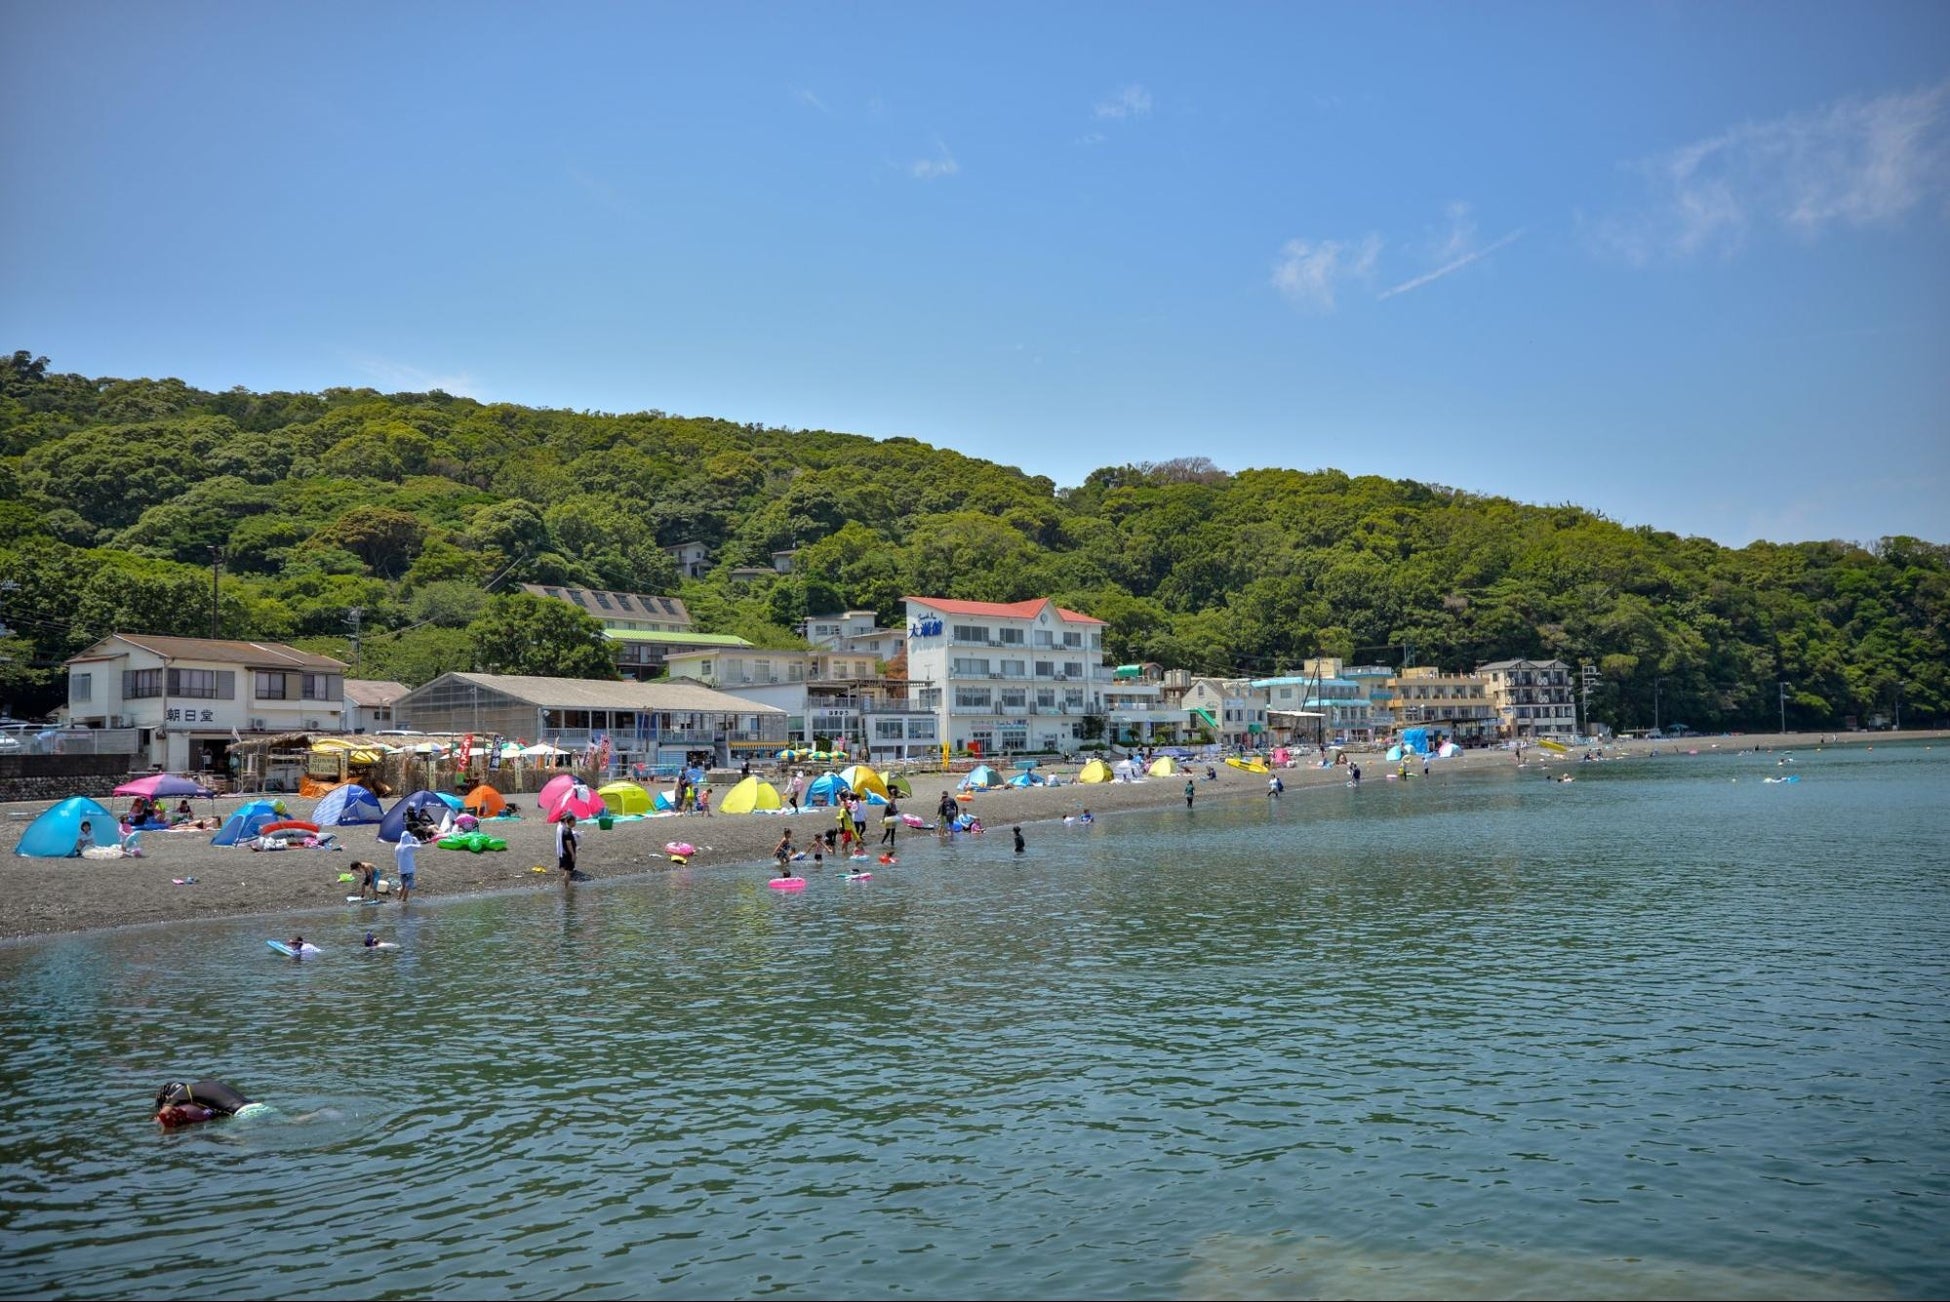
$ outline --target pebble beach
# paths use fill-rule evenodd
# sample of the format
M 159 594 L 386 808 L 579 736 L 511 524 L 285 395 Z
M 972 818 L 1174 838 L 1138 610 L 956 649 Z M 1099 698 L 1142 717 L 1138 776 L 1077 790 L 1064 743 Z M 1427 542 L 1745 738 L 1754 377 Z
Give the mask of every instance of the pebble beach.
M 357 888 L 338 879 L 354 860 L 372 861 L 393 876 L 393 850 L 370 825 L 337 828 L 343 849 L 264 852 L 212 845 L 210 830 L 143 833 L 144 857 L 107 860 L 9 858 L 9 888 L 0 899 L 0 939 L 213 917 L 272 915 L 274 931 L 301 929 L 303 913 L 346 910 L 345 895 Z M 796 814 L 680 815 L 619 821 L 607 831 L 584 821 L 579 866 L 591 879 L 602 880 L 673 871 L 666 842 L 696 845 L 684 870 L 742 870 L 769 875 L 771 850 L 788 827 L 801 846 L 833 824 L 833 810 L 813 809 Z M 1000 864 L 1014 856 L 1009 828 L 1020 823 L 1033 851 L 1039 831 L 1088 809 L 1102 825 L 1129 811 L 1184 806 L 1184 777 L 1158 777 L 1136 782 L 1002 789 L 978 793 L 967 805 L 985 825 L 984 841 Z M 490 822 L 483 827 L 509 843 L 507 851 L 476 853 L 425 847 L 420 852 L 414 902 L 485 892 L 565 888 L 554 866 L 553 827 L 525 800 L 526 818 Z M 1849 734 L 1832 742 L 1817 734 L 1614 743 L 1603 753 L 1616 760 L 1746 750 L 1812 750 L 1825 744 L 1855 747 L 1887 743 L 1890 734 Z M 1198 804 L 1267 797 L 1267 777 L 1221 764 L 1210 781 L 1195 767 Z M 1512 752 L 1492 748 L 1434 762 L 1429 781 L 1446 781 L 1513 767 Z M 1344 769 L 1297 766 L 1279 769 L 1289 802 L 1346 782 Z M 960 775 L 918 774 L 902 810 L 931 820 L 940 792 Z M 918 869 L 937 851 L 934 833 L 902 828 L 896 857 Z M 13 841 L 44 804 L 0 806 Z M 1349 753 L 1370 781 L 1385 781 L 1392 768 L 1376 753 Z M 1525 752 L 1532 766 L 1577 771 L 1579 753 L 1555 758 L 1535 749 Z M 217 801 L 218 815 L 226 815 L 248 796 Z M 1941 739 L 1942 734 L 1904 733 L 1903 740 Z M 390 903 L 367 910 L 378 915 L 401 907 Z M 300 818 L 309 804 L 287 797 Z

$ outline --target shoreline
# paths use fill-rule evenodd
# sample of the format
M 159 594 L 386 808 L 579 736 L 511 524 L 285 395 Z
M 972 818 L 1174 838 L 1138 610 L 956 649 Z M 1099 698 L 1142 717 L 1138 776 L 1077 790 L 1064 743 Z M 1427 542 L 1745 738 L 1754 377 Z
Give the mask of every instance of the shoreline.
M 343 903 L 349 887 L 335 878 L 357 859 L 375 862 L 392 878 L 392 849 L 369 825 L 340 829 L 344 851 L 295 850 L 264 853 L 210 845 L 211 832 L 146 833 L 144 858 L 119 860 L 29 859 L 10 856 L 11 888 L 0 901 L 0 945 L 53 935 L 205 919 L 335 912 L 379 924 L 398 916 L 395 904 L 356 909 Z M 607 832 L 584 822 L 579 868 L 597 881 L 629 880 L 670 870 L 667 840 L 698 845 L 688 867 L 770 867 L 772 847 L 788 827 L 802 846 L 833 823 L 830 809 L 790 815 L 680 815 L 621 822 Z M 510 843 L 508 851 L 477 854 L 424 847 L 419 856 L 417 900 L 562 888 L 554 866 L 553 827 L 534 815 L 487 827 Z M 1170 808 L 1183 801 L 1183 778 L 1174 776 L 1133 782 L 979 792 L 971 803 L 1000 859 L 1012 857 L 1011 825 L 1051 824 L 1086 807 L 1096 816 Z M 1946 732 L 1779 734 L 1616 742 L 1602 749 L 1607 759 L 1720 754 L 1884 745 L 1950 739 Z M 1197 804 L 1266 797 L 1266 777 L 1218 763 L 1216 780 L 1205 779 L 1198 765 Z M 1449 778 L 1513 768 L 1513 752 L 1490 748 L 1435 762 L 1431 777 Z M 1290 794 L 1343 785 L 1345 769 L 1294 767 L 1277 770 Z M 920 774 L 910 777 L 917 795 L 904 808 L 930 818 L 942 786 L 960 775 Z M 923 864 L 937 839 L 933 832 L 902 828 L 895 852 Z M 1383 781 L 1391 768 L 1380 753 L 1348 752 L 1370 781 Z M 1527 767 L 1577 766 L 1581 751 L 1554 758 L 1526 748 Z M 39 812 L 54 802 L 6 806 L 6 813 Z M 29 819 L 7 819 L 16 841 Z M 224 816 L 248 796 L 220 801 Z M 196 877 L 195 885 L 174 886 L 177 877 Z

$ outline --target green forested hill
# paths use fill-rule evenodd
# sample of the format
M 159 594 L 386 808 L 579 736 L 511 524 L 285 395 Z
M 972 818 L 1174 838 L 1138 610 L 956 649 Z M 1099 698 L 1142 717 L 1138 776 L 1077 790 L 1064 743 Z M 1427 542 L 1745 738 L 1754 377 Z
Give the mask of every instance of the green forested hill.
M 1596 662 L 1606 677 L 1592 714 L 1622 728 L 1650 723 L 1656 682 L 1663 718 L 1705 729 L 1774 727 L 1778 681 L 1790 683 L 1788 723 L 1815 729 L 1900 708 L 1906 721 L 1950 715 L 1950 548 L 1914 539 L 1752 545 L 1741 549 L 1613 523 L 1575 506 L 1536 507 L 1409 481 L 1266 468 L 1227 474 L 1198 459 L 1100 469 L 1075 488 L 911 440 L 759 427 L 652 412 L 616 415 L 487 404 L 443 394 L 201 392 L 174 380 L 86 379 L 20 351 L 0 366 L 0 617 L 13 631 L 0 650 L 0 692 L 25 713 L 59 701 L 58 663 L 109 630 L 207 634 L 213 546 L 223 550 L 221 634 L 290 640 L 349 659 L 347 612 L 360 609 L 366 632 L 360 673 L 414 682 L 482 660 L 484 590 L 533 580 L 682 595 L 705 629 L 791 646 L 791 625 L 807 613 L 867 607 L 896 622 L 909 592 L 996 601 L 1046 595 L 1109 620 L 1111 654 L 1207 672 L 1274 673 L 1316 653 L 1459 668 L 1514 655 Z M 724 569 L 680 584 L 664 546 L 693 539 L 710 545 Z M 796 573 L 735 584 L 724 571 L 798 547 Z

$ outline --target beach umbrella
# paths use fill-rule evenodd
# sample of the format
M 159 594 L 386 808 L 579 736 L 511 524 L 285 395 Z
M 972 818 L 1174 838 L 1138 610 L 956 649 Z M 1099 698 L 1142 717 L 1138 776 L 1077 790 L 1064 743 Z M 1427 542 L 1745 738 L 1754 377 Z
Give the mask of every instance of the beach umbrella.
M 202 799 L 214 799 L 216 793 L 193 779 L 172 774 L 163 773 L 149 776 L 114 787 L 113 794 L 117 796 L 141 796 L 151 801 L 172 797 L 192 797 Z
M 780 810 L 783 803 L 777 790 L 769 783 L 755 776 L 746 778 L 736 784 L 720 803 L 718 812 L 726 814 L 740 814 Z
M 546 813 L 564 793 L 576 784 L 577 778 L 572 774 L 559 774 L 543 785 L 537 796 L 537 803 Z

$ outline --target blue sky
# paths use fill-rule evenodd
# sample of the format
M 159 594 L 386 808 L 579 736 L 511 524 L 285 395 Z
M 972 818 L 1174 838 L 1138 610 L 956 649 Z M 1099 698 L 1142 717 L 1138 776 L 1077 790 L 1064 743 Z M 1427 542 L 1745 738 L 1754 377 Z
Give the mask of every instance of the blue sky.
M 1723 541 L 1950 534 L 1950 5 L 1456 5 L 159 5 L 66 3 L 14 8 L 0 53 L 0 342 L 92 375 L 174 375 L 207 388 L 438 387 L 492 400 L 614 411 L 650 409 L 926 440 L 1075 483 L 1098 466 L 1203 454 L 1223 466 L 1337 467 L 1597 509 L 1614 519 Z

